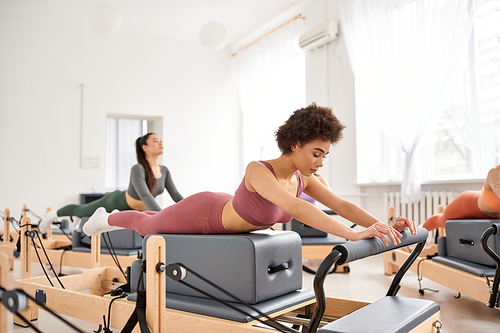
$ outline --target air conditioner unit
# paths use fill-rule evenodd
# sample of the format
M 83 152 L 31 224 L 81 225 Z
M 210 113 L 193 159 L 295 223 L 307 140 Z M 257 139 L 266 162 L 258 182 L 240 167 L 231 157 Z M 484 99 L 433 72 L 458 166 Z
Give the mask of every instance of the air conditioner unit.
M 329 20 L 315 27 L 299 36 L 299 45 L 304 51 L 319 47 L 327 43 L 336 39 L 338 35 L 338 20 Z

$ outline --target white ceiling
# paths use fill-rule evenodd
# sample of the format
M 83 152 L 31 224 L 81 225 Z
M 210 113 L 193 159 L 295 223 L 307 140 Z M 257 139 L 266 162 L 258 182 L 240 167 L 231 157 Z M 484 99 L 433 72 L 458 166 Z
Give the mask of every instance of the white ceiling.
M 214 4 L 215 6 L 215 20 L 221 23 L 226 27 L 229 37 L 229 45 L 239 41 L 253 31 L 304 0 L 0 0 L 0 17 L 19 19 L 26 19 L 34 21 L 65 25 L 88 26 L 90 30 L 89 20 L 91 8 L 97 4 L 106 3 L 113 5 L 118 10 L 122 17 L 122 26 L 119 32 L 135 33 L 189 41 L 198 41 L 198 33 L 203 24 L 214 20 Z

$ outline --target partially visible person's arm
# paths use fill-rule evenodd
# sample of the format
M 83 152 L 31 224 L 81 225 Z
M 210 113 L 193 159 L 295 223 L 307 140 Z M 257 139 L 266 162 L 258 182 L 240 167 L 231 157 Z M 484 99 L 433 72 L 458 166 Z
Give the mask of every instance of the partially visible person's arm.
M 176 187 L 174 183 L 170 172 L 167 167 L 163 167 L 166 173 L 165 183 L 165 187 L 167 190 L 172 199 L 176 202 L 182 201 L 183 197 L 179 192 Z

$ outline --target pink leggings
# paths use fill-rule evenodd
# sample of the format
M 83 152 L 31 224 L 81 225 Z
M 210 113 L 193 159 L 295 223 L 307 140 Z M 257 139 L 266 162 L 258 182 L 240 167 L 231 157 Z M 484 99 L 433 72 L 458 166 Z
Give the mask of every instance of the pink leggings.
M 479 191 L 466 191 L 461 193 L 445 207 L 443 214 L 436 214 L 431 216 L 423 223 L 423 227 L 430 231 L 441 227 L 445 227 L 445 223 L 447 220 L 462 219 L 488 219 L 492 218 L 481 211 L 476 203 L 481 192 Z
M 151 211 L 141 212 L 132 210 L 115 213 L 110 215 L 108 221 L 109 225 L 122 227 L 135 230 L 142 235 L 153 234 L 224 234 L 228 232 L 223 228 L 222 219 L 222 211 L 225 204 L 231 200 L 232 196 L 224 193 L 206 192 L 201 192 L 188 197 L 158 212 Z

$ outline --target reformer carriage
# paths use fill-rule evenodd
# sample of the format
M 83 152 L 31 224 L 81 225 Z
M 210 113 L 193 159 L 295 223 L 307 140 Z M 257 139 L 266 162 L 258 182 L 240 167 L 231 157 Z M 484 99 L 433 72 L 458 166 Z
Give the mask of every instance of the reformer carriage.
M 23 290 L 40 304 L 29 301 L 21 314 L 29 320 L 36 319 L 38 306 L 47 307 L 58 313 L 100 324 L 107 315 L 111 327 L 122 328 L 133 313 L 144 314 L 145 322 L 152 332 L 265 332 L 270 331 L 259 320 L 269 323 L 277 329 L 286 332 L 328 332 L 365 331 L 368 324 L 372 333 L 376 327 L 382 332 L 437 332 L 439 325 L 439 306 L 434 302 L 396 296 L 402 277 L 422 249 L 427 238 L 427 232 L 421 229 L 416 236 L 405 232 L 401 245 L 385 247 L 378 238 L 337 245 L 324 260 L 315 276 L 314 291 L 304 289 L 295 279 L 301 275 L 301 240 L 294 232 L 259 232 L 237 235 L 151 235 L 144 242 L 145 259 L 134 264 L 130 274 L 130 286 L 146 290 L 137 294 L 140 299 L 145 295 L 145 301 L 134 302 L 124 297 L 105 295 L 108 291 L 116 290 L 127 281 L 117 268 L 99 267 L 99 237 L 92 237 L 92 269 L 85 270 L 80 274 L 60 278 L 65 290 L 53 279 L 54 287 L 50 287 L 45 277 L 30 278 L 29 224 L 26 220 L 22 238 L 22 279 L 14 282 L 14 288 Z M 324 297 L 323 283 L 332 266 L 349 262 L 412 244 L 417 244 L 414 251 L 395 277 L 385 297 L 371 304 L 359 301 Z M 250 310 L 213 287 L 202 287 L 192 280 L 198 274 L 251 304 Z M 233 307 L 228 307 L 204 295 L 200 295 L 185 286 L 193 284 Z M 229 278 L 241 265 L 246 265 L 244 271 L 256 274 L 239 280 Z M 179 283 L 171 280 L 167 283 L 167 274 L 174 278 L 181 276 Z M 271 322 L 270 318 L 281 323 L 291 322 L 285 327 Z M 236 256 L 240 265 L 235 267 L 235 262 L 227 259 Z M 11 293 L 8 297 L 23 297 L 20 293 Z M 28 324 L 16 319 L 16 323 L 24 325 Z M 237 258 L 244 258 L 244 264 Z M 90 293 L 80 291 L 88 289 Z M 242 309 L 243 313 L 233 308 Z
M 499 299 L 500 269 L 500 220 L 484 220 L 475 219 L 471 220 L 450 220 L 446 222 L 445 235 L 438 238 L 438 244 L 434 244 L 430 247 L 423 250 L 416 262 L 410 269 L 422 276 L 476 300 L 491 308 L 500 309 Z M 394 274 L 410 254 L 409 249 L 399 249 L 391 252 L 384 253 L 384 270 L 387 275 Z

